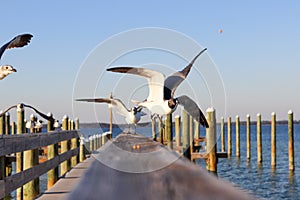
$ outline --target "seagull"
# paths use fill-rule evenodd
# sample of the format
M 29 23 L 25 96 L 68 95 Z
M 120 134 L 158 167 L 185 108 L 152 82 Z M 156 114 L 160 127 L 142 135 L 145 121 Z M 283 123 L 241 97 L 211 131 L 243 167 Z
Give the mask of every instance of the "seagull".
M 17 48 L 25 46 L 28 44 L 33 36 L 30 34 L 22 34 L 15 37 L 10 41 L 3 45 L 0 49 L 0 60 L 3 54 L 6 49 Z M 2 65 L 4 66 L 0 66 L 0 80 L 4 79 L 6 76 L 12 73 L 18 71 L 10 65 Z
M 49 116 L 41 112 L 32 106 L 22 103 L 21 103 L 11 106 L 4 111 L 0 113 L 0 117 L 1 117 L 6 113 L 13 108 L 20 108 L 22 109 L 24 107 L 30 108 L 32 109 L 43 118 L 49 121 L 53 121 L 54 123 L 55 118 L 54 120 L 53 116 Z
M 197 105 L 192 99 L 185 95 L 183 95 L 177 98 L 174 98 L 174 94 L 176 89 L 180 84 L 187 76 L 196 59 L 207 49 L 205 47 L 201 52 L 197 54 L 194 58 L 183 70 L 176 72 L 170 76 L 165 79 L 165 75 L 157 71 L 152 70 L 144 68 L 128 67 L 116 67 L 107 69 L 107 71 L 132 74 L 142 76 L 148 80 L 149 94 L 147 99 L 141 102 L 134 102 L 139 106 L 147 108 L 151 113 L 151 118 L 153 121 L 156 116 L 162 123 L 162 116 L 169 114 L 175 111 L 178 105 L 181 104 L 187 112 L 203 126 L 207 128 L 209 126 L 206 119 L 204 115 Z
M 135 126 L 135 130 L 136 132 L 136 127 L 142 116 L 147 115 L 143 112 L 142 111 L 142 107 L 140 106 L 136 106 L 130 109 L 128 109 L 120 99 L 104 98 L 95 98 L 93 99 L 76 99 L 76 101 L 77 101 L 96 102 L 97 103 L 106 103 L 112 105 L 116 107 L 120 115 L 124 116 L 126 121 L 129 125 L 132 124 Z

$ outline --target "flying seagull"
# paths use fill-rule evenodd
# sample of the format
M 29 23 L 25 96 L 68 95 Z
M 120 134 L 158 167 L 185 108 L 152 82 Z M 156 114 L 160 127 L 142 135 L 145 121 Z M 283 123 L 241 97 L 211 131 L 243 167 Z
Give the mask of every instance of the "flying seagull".
M 32 109 L 43 118 L 49 121 L 53 121 L 54 123 L 54 119 L 53 116 L 49 116 L 41 112 L 32 106 L 22 103 L 18 104 L 11 106 L 4 111 L 0 113 L 0 117 L 1 117 L 6 113 L 13 108 L 21 108 L 21 109 L 25 107 L 31 108 Z
M 147 115 L 143 112 L 142 111 L 142 107 L 140 106 L 134 107 L 130 109 L 128 109 L 120 99 L 104 98 L 95 98 L 93 99 L 76 99 L 76 101 L 82 101 L 100 103 L 105 103 L 110 104 L 117 108 L 118 111 L 120 115 L 124 116 L 126 121 L 129 125 L 132 124 L 135 126 L 135 130 L 136 130 L 136 126 L 137 124 L 140 120 L 142 116 Z
M 161 122 L 162 120 L 162 116 L 169 114 L 175 111 L 178 105 L 181 104 L 187 112 L 203 126 L 207 128 L 209 126 L 204 115 L 195 102 L 189 97 L 184 95 L 174 99 L 174 94 L 176 89 L 180 84 L 187 76 L 196 59 L 207 49 L 205 47 L 201 52 L 197 54 L 194 58 L 183 70 L 176 72 L 170 76 L 166 80 L 164 74 L 153 70 L 143 68 L 127 67 L 119 67 L 111 68 L 107 69 L 107 71 L 123 73 L 128 73 L 145 77 L 148 80 L 149 94 L 147 99 L 141 102 L 137 102 L 137 105 L 147 108 L 151 113 L 151 118 L 158 117 Z
M 33 36 L 30 34 L 22 34 L 15 37 L 10 41 L 3 45 L 0 49 L 0 60 L 3 54 L 6 49 L 17 48 L 25 46 L 28 44 Z M 0 66 L 0 80 L 1 80 L 11 73 L 18 71 L 10 65 L 2 65 L 4 66 Z

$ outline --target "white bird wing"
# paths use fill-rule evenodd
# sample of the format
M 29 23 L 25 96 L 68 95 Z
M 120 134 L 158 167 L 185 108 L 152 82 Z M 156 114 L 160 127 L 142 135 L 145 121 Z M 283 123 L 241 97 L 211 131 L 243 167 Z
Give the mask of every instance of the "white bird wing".
M 164 74 L 161 73 L 156 71 L 144 68 L 126 67 L 114 67 L 116 68 L 111 68 L 107 69 L 107 71 L 123 73 L 127 73 L 141 76 L 145 77 L 148 81 L 149 93 L 147 100 L 148 101 L 161 101 L 163 100 L 164 84 L 165 77 Z
M 112 105 L 117 108 L 118 112 L 122 115 L 126 117 L 129 115 L 130 109 L 129 111 L 120 99 L 98 98 L 94 98 L 92 99 L 76 99 L 76 101 L 84 101 L 88 102 L 103 103 L 107 103 Z

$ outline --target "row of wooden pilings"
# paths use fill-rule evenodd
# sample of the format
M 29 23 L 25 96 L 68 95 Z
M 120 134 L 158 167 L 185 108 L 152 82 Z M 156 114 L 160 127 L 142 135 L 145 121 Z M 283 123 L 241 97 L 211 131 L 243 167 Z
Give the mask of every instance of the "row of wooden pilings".
M 54 185 L 58 180 L 60 176 L 62 176 L 72 168 L 85 159 L 87 153 L 89 153 L 85 147 L 85 145 L 91 145 L 90 151 L 92 151 L 100 147 L 99 145 L 104 144 L 107 140 L 111 138 L 111 134 L 103 135 L 102 140 L 99 141 L 100 136 L 93 136 L 86 140 L 82 137 L 76 137 L 69 140 L 63 141 L 60 142 L 60 150 L 59 147 L 59 143 L 51 144 L 46 147 L 47 156 L 47 160 L 51 160 L 59 155 L 79 147 L 79 154 L 72 157 L 68 160 L 64 161 L 58 166 L 48 171 L 47 176 L 48 177 L 47 184 L 48 189 Z M 26 122 L 24 109 L 17 108 L 17 123 L 14 122 L 10 123 L 10 116 L 8 112 L 0 117 L 0 134 L 7 135 L 37 133 L 41 132 L 41 127 L 34 126 L 38 123 L 37 117 L 32 115 L 30 120 Z M 15 173 L 17 174 L 33 167 L 39 165 L 39 149 L 33 149 L 20 152 L 16 152 L 15 155 L 16 169 Z M 35 178 L 16 190 L 16 200 L 30 200 L 39 195 L 39 178 Z M 63 116 L 61 129 L 62 131 L 73 130 L 77 130 L 79 135 L 79 119 L 71 120 L 67 116 Z M 0 156 L 0 181 L 11 175 L 12 167 L 7 165 L 7 156 Z M 55 132 L 55 124 L 54 120 L 49 120 L 47 126 L 48 133 Z M 12 158 L 12 154 L 8 156 Z M 48 116 L 53 115 L 49 113 Z
M 206 136 L 201 138 L 200 133 L 200 128 L 199 123 L 190 116 L 187 111 L 183 110 L 181 116 L 175 116 L 175 143 L 173 143 L 173 128 L 172 115 L 168 114 L 164 123 L 164 128 L 161 124 L 159 120 L 156 128 L 156 121 L 152 121 L 152 139 L 166 145 L 171 150 L 176 150 L 181 152 L 183 156 L 191 160 L 199 159 L 202 158 L 206 159 L 207 166 L 207 170 L 213 172 L 217 172 L 217 161 L 218 157 L 223 157 L 222 155 L 218 156 L 216 145 L 216 114 L 214 108 L 210 108 L 206 110 L 207 114 L 207 120 L 210 128 L 206 128 Z M 199 152 L 200 149 L 206 149 L 206 152 Z M 207 145 L 201 145 L 200 142 L 205 142 Z M 156 129 L 158 127 L 158 138 Z
M 293 171 L 295 170 L 294 157 L 294 121 L 293 112 L 290 110 L 288 113 L 288 156 L 289 170 Z M 272 168 L 276 168 L 276 115 L 273 111 L 271 118 L 271 164 L 270 162 Z M 262 126 L 261 115 L 257 113 L 256 127 L 257 133 L 256 138 L 257 136 L 257 161 L 258 165 L 261 165 L 263 161 L 262 144 Z M 246 155 L 248 161 L 251 157 L 251 126 L 250 115 L 246 115 Z M 231 117 L 228 117 L 227 124 L 227 151 L 228 157 L 232 157 L 232 126 Z M 236 132 L 236 156 L 238 159 L 241 155 L 240 154 L 240 120 L 239 116 L 236 116 L 235 126 Z M 225 127 L 224 118 L 221 118 L 221 151 L 225 153 Z
M 218 158 L 232 157 L 232 126 L 231 117 L 228 117 L 227 126 L 227 153 L 225 149 L 225 126 L 224 119 L 222 116 L 220 125 L 221 133 L 221 152 L 217 152 L 217 141 L 216 132 L 217 126 L 215 108 L 210 108 L 206 110 L 207 116 L 207 120 L 209 124 L 209 128 L 206 129 L 206 134 L 204 137 L 200 137 L 200 128 L 198 122 L 193 119 L 184 109 L 181 116 L 175 116 L 175 142 L 173 142 L 172 117 L 171 115 L 167 115 L 166 121 L 164 122 L 165 126 L 163 128 L 158 120 L 158 139 L 156 132 L 156 127 L 155 123 L 152 123 L 152 138 L 162 143 L 167 145 L 169 149 L 176 150 L 182 149 L 182 155 L 192 160 L 205 157 L 208 171 L 217 172 L 217 166 Z M 293 171 L 295 170 L 294 157 L 294 125 L 293 112 L 289 110 L 288 115 L 288 156 L 289 170 Z M 271 127 L 271 167 L 276 169 L 276 114 L 272 112 Z M 262 145 L 262 126 L 261 115 L 257 113 L 256 127 L 257 125 L 257 161 L 258 165 L 261 165 L 263 160 Z M 250 115 L 247 115 L 246 126 L 246 143 L 247 159 L 250 160 L 251 156 L 251 144 Z M 236 136 L 236 156 L 238 159 L 241 155 L 240 150 L 240 119 L 237 115 L 235 124 Z M 194 152 L 199 142 L 206 142 L 206 152 L 204 153 Z

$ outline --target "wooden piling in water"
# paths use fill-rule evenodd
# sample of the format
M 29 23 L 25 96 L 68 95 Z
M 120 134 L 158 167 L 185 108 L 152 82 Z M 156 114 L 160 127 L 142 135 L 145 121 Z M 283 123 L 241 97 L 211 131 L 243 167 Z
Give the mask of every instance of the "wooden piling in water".
M 221 152 L 225 152 L 225 130 L 224 121 L 224 117 L 221 117 L 221 128 L 220 126 L 221 130 Z
M 63 176 L 66 172 L 70 170 L 71 166 L 70 164 L 70 160 L 67 160 L 63 162 L 60 165 L 60 175 Z M 69 140 L 66 140 L 61 142 L 61 153 L 64 153 L 68 151 L 69 150 L 70 150 Z M 62 123 L 62 129 L 63 131 L 68 130 L 69 124 L 69 120 L 68 116 L 65 115 L 63 118 Z
M 294 161 L 294 127 L 293 116 L 293 112 L 290 110 L 288 113 L 288 143 L 289 159 L 289 169 L 290 171 L 294 171 L 295 170 Z
M 192 116 L 189 116 L 189 142 L 190 150 L 190 154 L 191 156 L 194 151 L 194 121 Z
M 173 135 L 172 120 L 172 114 L 168 114 L 166 120 L 165 128 L 167 140 L 167 146 L 169 150 L 173 150 Z
M 190 139 L 189 128 L 189 116 L 187 112 L 188 111 L 182 110 L 182 138 L 183 154 L 186 158 L 190 159 L 191 157 L 189 144 Z
M 258 112 L 257 117 L 257 161 L 259 165 L 262 163 L 262 138 L 261 123 L 261 116 Z
M 228 148 L 227 146 L 228 151 L 227 154 L 228 152 L 228 157 L 231 157 L 232 153 L 232 136 L 231 121 L 231 117 L 228 117 L 227 126 L 227 144 Z
M 58 175 L 59 177 L 58 170 L 58 166 L 48 171 L 47 176 L 48 176 L 47 183 L 47 188 L 50 189 L 58 180 Z M 47 159 L 50 160 L 58 155 L 58 143 L 54 144 L 52 144 L 47 146 Z M 47 131 L 49 132 L 54 131 L 54 122 L 53 120 L 49 120 L 47 126 Z M 52 113 L 48 113 L 48 116 L 52 117 L 53 115 Z
M 240 155 L 240 119 L 238 115 L 236 117 L 236 157 L 238 157 L 239 159 Z
M 161 121 L 162 120 L 158 120 L 158 124 L 159 136 L 159 141 L 162 145 L 163 143 L 163 138 L 164 140 L 163 135 L 163 128 L 164 130 L 163 125 Z
M 180 128 L 180 121 L 181 119 L 179 115 L 176 115 L 175 118 L 175 139 L 176 145 L 178 148 L 181 144 Z
M 246 117 L 246 145 L 247 151 L 246 149 L 247 155 L 247 160 L 250 160 L 251 156 L 251 125 L 250 116 L 249 113 Z
M 24 108 L 20 103 L 17 107 L 17 134 L 21 134 L 25 132 L 25 121 Z M 16 154 L 16 173 L 23 171 L 23 152 L 19 152 L 17 153 Z M 21 187 L 17 189 L 16 199 L 19 200 L 23 199 L 23 187 Z
M 274 168 L 276 167 L 276 116 L 275 112 L 272 113 L 271 126 L 271 167 Z
M 215 109 L 213 108 L 209 108 L 206 110 L 207 114 L 207 121 L 209 125 L 209 128 L 206 129 L 207 148 L 208 156 L 208 161 L 207 170 L 211 171 L 212 172 L 217 172 L 217 162 L 216 143 L 216 118 Z

